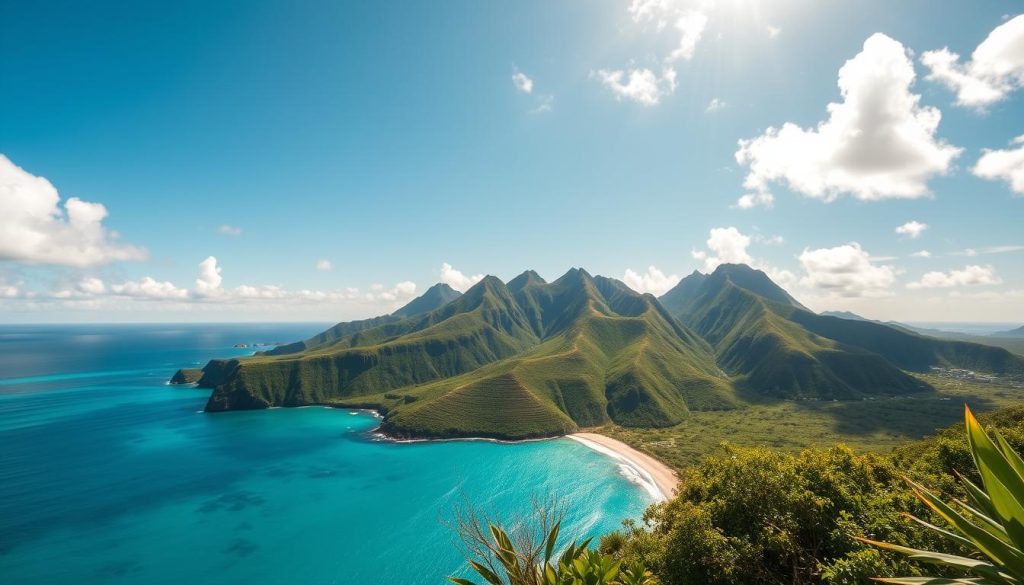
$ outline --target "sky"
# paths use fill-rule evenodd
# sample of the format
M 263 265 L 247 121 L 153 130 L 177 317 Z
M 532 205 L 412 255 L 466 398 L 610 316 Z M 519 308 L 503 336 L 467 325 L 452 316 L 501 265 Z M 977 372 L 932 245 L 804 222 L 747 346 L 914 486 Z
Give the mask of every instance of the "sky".
M 669 0 L 394 3 L 318 1 L 0 2 L 0 322 L 337 321 L 386 314 L 441 280 L 463 291 L 486 273 L 507 280 L 530 268 L 551 281 L 573 266 L 620 279 L 641 292 L 663 293 L 684 275 L 734 261 L 758 267 L 814 310 L 851 310 L 872 319 L 1024 322 L 1024 17 L 1019 2 L 740 0 Z

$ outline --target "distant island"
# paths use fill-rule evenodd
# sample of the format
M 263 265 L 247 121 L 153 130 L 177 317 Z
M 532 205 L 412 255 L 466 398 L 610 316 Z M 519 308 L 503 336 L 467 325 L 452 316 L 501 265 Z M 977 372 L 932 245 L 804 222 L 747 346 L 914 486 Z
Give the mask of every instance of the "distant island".
M 179 369 L 170 383 L 194 383 L 213 390 L 205 409 L 209 412 L 288 406 L 320 405 L 373 409 L 384 415 L 380 431 L 395 438 L 475 438 L 522 439 L 557 436 L 607 424 L 629 427 L 664 427 L 678 424 L 692 411 L 739 409 L 756 400 L 851 400 L 932 392 L 932 387 L 913 374 L 939 368 L 960 368 L 999 374 L 1024 374 L 1024 359 L 1000 347 L 930 337 L 899 326 L 866 320 L 853 315 L 820 315 L 810 311 L 763 273 L 745 265 L 725 264 L 710 274 L 693 273 L 660 298 L 635 292 L 620 281 L 573 269 L 550 284 L 530 270 L 506 283 L 489 275 L 462 294 L 441 283 L 393 314 L 339 324 L 306 341 L 282 345 L 250 357 L 212 360 L 201 369 Z

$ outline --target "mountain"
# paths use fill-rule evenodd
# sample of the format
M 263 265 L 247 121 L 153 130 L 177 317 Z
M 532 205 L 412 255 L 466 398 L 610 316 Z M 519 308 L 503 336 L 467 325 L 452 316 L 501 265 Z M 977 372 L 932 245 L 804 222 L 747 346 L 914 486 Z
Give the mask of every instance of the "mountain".
M 430 288 L 425 293 L 394 312 L 390 315 L 397 317 L 409 317 L 426 313 L 438 309 L 460 297 L 462 293 L 452 288 L 448 285 L 444 283 L 439 283 Z
M 685 295 L 674 290 L 668 292 L 676 309 L 675 316 L 710 343 L 715 352 L 719 366 L 731 375 L 738 387 L 750 395 L 789 398 L 851 399 L 869 395 L 895 395 L 927 390 L 928 386 L 905 371 L 926 371 L 931 367 L 964 367 L 1000 373 L 1024 371 L 1024 360 L 1003 349 L 976 344 L 935 339 L 867 320 L 856 320 L 812 313 L 773 282 L 764 273 L 744 265 L 724 265 L 719 267 L 696 287 L 686 283 Z
M 991 335 L 994 337 L 1023 338 L 1024 338 L 1024 326 L 1022 326 L 1012 330 L 994 333 Z
M 607 424 L 641 427 L 663 427 L 680 423 L 690 411 L 742 408 L 748 401 L 772 399 L 852 399 L 930 391 L 930 387 L 912 374 L 936 367 L 961 367 L 997 373 L 1024 374 L 1024 359 L 1005 350 L 980 344 L 933 338 L 887 324 L 811 312 L 762 272 L 743 265 L 725 264 L 710 274 L 693 273 L 660 298 L 638 293 L 621 282 L 574 268 L 550 284 L 530 270 L 505 283 L 489 275 L 462 294 L 439 284 L 394 313 L 371 319 L 340 323 L 314 337 L 246 358 L 212 360 L 201 370 L 181 370 L 172 380 L 213 389 L 205 410 L 217 411 L 317 404 L 372 408 L 384 414 L 381 430 L 394 437 L 491 437 L 509 439 L 550 436 Z
M 823 316 L 828 316 L 845 319 L 857 321 L 873 321 L 855 313 L 848 311 L 824 311 L 819 314 Z
M 707 343 L 672 317 L 653 296 L 636 293 L 620 282 L 574 269 L 550 284 L 529 271 L 506 284 L 490 275 L 460 296 L 429 312 L 407 317 L 394 316 L 338 325 L 303 343 L 302 350 L 279 353 L 269 352 L 249 358 L 210 361 L 204 368 L 198 385 L 214 389 L 206 408 L 210 411 L 322 404 L 374 407 L 387 413 L 381 428 L 394 436 L 486 436 L 508 438 L 548 436 L 611 422 L 627 426 L 664 426 L 679 423 L 690 409 L 735 408 L 739 403 L 728 380 L 719 369 Z

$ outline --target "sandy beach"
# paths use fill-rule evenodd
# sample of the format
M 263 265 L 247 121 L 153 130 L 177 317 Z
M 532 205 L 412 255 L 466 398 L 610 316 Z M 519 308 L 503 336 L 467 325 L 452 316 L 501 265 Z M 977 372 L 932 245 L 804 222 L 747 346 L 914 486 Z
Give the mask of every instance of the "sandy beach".
M 574 433 L 567 437 L 598 451 L 617 459 L 637 471 L 641 478 L 653 485 L 657 493 L 652 494 L 660 501 L 666 500 L 673 496 L 678 485 L 679 480 L 674 470 L 664 463 L 621 442 L 603 435 L 592 433 Z

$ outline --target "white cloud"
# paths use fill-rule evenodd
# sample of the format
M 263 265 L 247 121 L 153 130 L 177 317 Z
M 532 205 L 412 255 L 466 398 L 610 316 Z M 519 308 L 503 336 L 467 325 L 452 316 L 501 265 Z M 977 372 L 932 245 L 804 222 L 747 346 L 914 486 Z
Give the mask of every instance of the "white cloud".
M 770 192 L 764 191 L 745 194 L 740 197 L 733 207 L 740 209 L 747 210 L 760 206 L 769 208 L 773 206 L 774 201 L 774 197 Z
M 726 102 L 717 97 L 713 97 L 710 101 L 706 107 L 705 110 L 706 113 L 713 113 L 718 111 L 726 107 Z
M 1024 195 L 1024 134 L 1014 139 L 1013 143 L 1019 145 L 1017 148 L 1000 150 L 984 149 L 981 157 L 972 169 L 972 173 L 981 178 L 992 180 L 1002 180 L 1008 183 L 1012 191 L 1019 195 Z
M 920 251 L 912 253 L 911 255 L 912 257 L 921 258 L 929 258 L 933 255 L 927 250 L 920 250 Z
M 805 286 L 821 289 L 839 297 L 873 297 L 888 296 L 890 288 L 895 281 L 897 271 L 894 266 L 878 264 L 856 241 L 831 248 L 805 249 L 798 258 L 805 274 L 800 283 Z
M 920 60 L 930 71 L 927 79 L 939 82 L 957 93 L 957 104 L 982 110 L 986 107 L 1002 100 L 1013 90 L 1024 86 L 1024 14 L 997 26 L 973 52 L 970 61 L 961 64 L 959 55 L 946 48 L 923 53 Z
M 240 227 L 223 224 L 217 228 L 218 233 L 225 235 L 234 236 L 239 236 L 242 234 L 242 230 Z
M 723 228 L 711 228 L 706 244 L 709 251 L 695 251 L 691 253 L 694 258 L 703 261 L 705 271 L 712 271 L 721 264 L 730 263 L 753 264 L 753 258 L 746 252 L 753 238 L 743 234 L 736 228 L 731 226 Z
M 551 95 L 541 97 L 539 105 L 533 110 L 533 113 L 547 113 L 553 111 L 555 98 Z
M 675 0 L 631 0 L 628 10 L 635 23 L 642 23 L 646 21 L 654 21 L 659 29 L 664 28 L 668 22 L 668 18 L 675 10 Z
M 926 288 L 947 288 L 961 286 L 994 285 L 1002 282 L 995 272 L 992 266 L 969 265 L 961 269 L 948 272 L 935 271 L 924 274 L 920 280 L 910 283 L 906 286 L 913 289 Z
M 773 39 L 778 37 L 783 30 L 779 27 L 771 25 L 767 25 L 766 29 L 768 34 L 769 38 Z
M 106 287 L 101 279 L 93 277 L 85 277 L 78 284 L 78 288 L 84 293 L 90 295 L 100 295 L 106 292 Z
M 455 289 L 463 292 L 471 287 L 478 282 L 483 279 L 484 275 L 480 274 L 469 276 L 464 274 L 447 263 L 443 263 L 440 272 L 440 281 L 450 286 Z
M 912 220 L 901 225 L 894 229 L 895 233 L 909 237 L 911 239 L 916 239 L 928 228 L 927 224 Z
M 141 281 L 129 281 L 119 284 L 113 284 L 110 288 L 113 294 L 143 299 L 162 300 L 180 300 L 188 298 L 189 292 L 185 289 L 179 288 L 169 281 L 160 282 L 146 275 Z
M 650 293 L 656 296 L 660 296 L 676 285 L 680 281 L 680 277 L 674 274 L 670 275 L 666 275 L 660 270 L 653 265 L 648 267 L 647 273 L 638 273 L 630 269 L 626 270 L 623 277 L 623 282 L 628 286 L 634 290 L 641 293 Z
M 24 294 L 20 286 L 15 284 L 4 284 L 0 283 L 0 298 L 10 299 L 19 298 Z
M 217 294 L 221 291 L 221 287 L 222 279 L 221 275 L 222 269 L 218 266 L 216 257 L 209 256 L 199 264 L 199 274 L 195 282 L 196 292 L 202 296 L 209 296 Z
M 804 129 L 790 122 L 778 129 L 773 127 L 757 138 L 740 141 L 736 157 L 737 163 L 750 167 L 744 186 L 756 192 L 767 192 L 771 182 L 785 182 L 793 191 L 830 202 L 846 192 L 863 201 L 890 198 L 916 198 L 930 195 L 926 182 L 933 176 L 945 174 L 961 150 L 934 137 L 942 115 L 937 108 L 920 106 L 920 96 L 909 91 L 915 77 L 912 61 L 902 44 L 882 34 L 875 34 L 866 40 L 862 51 L 843 65 L 837 78 L 843 101 L 828 105 L 829 118 L 812 129 Z
M 765 236 L 758 234 L 753 237 L 756 242 L 768 245 L 782 245 L 785 241 L 784 237 L 780 235 Z
M 661 78 L 657 76 L 651 69 L 611 70 L 600 70 L 592 72 L 591 76 L 597 79 L 615 95 L 617 100 L 628 100 L 646 106 L 657 105 L 663 96 L 673 93 L 676 88 L 676 73 L 673 68 L 668 67 L 663 70 Z
M 686 60 L 692 59 L 697 45 L 701 38 L 708 22 L 708 17 L 702 12 L 692 10 L 686 12 L 679 16 L 675 23 L 675 27 L 680 33 L 680 41 L 678 47 L 668 56 L 667 61 Z
M 0 153 L 0 260 L 10 260 L 31 263 L 84 267 L 124 260 L 143 260 L 149 256 L 145 250 L 134 246 L 117 243 L 116 233 L 107 230 L 102 224 L 108 213 L 103 204 L 87 202 L 73 197 L 65 201 L 62 209 L 58 192 L 47 179 L 35 176 L 18 167 L 5 156 Z
M 534 81 L 525 74 L 517 70 L 512 76 L 512 81 L 517 90 L 523 93 L 529 94 L 532 93 L 534 86 Z
M 329 271 L 333 270 L 333 265 L 331 261 L 326 259 L 321 259 L 316 262 L 315 266 L 316 270 L 321 271 Z

